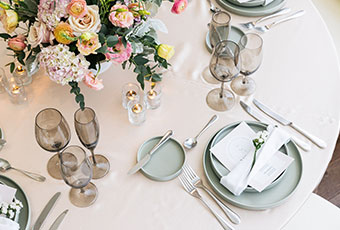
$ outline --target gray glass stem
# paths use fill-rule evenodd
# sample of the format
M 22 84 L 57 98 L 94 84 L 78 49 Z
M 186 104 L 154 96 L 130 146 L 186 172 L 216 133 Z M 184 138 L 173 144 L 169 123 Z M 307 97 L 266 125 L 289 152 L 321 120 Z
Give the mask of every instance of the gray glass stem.
M 88 150 L 92 151 L 91 152 L 93 163 L 95 166 L 97 164 L 95 158 L 94 152 L 94 148 L 92 148 Z
M 222 80 L 221 87 L 220 98 L 223 98 L 224 88 L 224 83 Z

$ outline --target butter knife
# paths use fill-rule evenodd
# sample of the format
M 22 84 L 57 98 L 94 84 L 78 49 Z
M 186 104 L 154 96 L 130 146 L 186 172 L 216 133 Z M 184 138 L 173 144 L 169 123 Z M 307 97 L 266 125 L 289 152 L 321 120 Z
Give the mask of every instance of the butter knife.
M 129 175 L 136 173 L 138 171 L 144 166 L 148 163 L 151 158 L 152 154 L 158 150 L 160 146 L 161 147 L 173 134 L 173 132 L 174 131 L 170 130 L 166 132 L 166 133 L 161 139 L 150 151 L 150 152 L 145 155 L 136 165 L 131 168 L 128 172 Z
M 289 126 L 291 127 L 303 135 L 319 147 L 322 148 L 326 148 L 327 146 L 327 144 L 321 139 L 311 134 L 298 126 L 291 121 L 290 121 L 286 119 L 269 108 L 260 102 L 258 100 L 254 99 L 253 102 L 259 109 L 272 118 L 280 123 L 285 126 Z
M 270 125 L 275 125 L 267 119 L 265 118 L 259 113 L 248 105 L 242 101 L 240 101 L 240 104 L 243 109 L 250 115 L 254 118 L 259 121 Z M 291 140 L 295 142 L 300 148 L 307 152 L 311 150 L 311 146 L 307 143 L 297 137 L 293 135 L 291 135 Z
M 49 229 L 50 230 L 57 230 L 58 228 L 62 222 L 64 218 L 68 212 L 69 211 L 68 209 L 64 211 L 58 216 Z
M 51 210 L 54 206 L 54 205 L 60 196 L 61 193 L 59 192 L 57 192 L 49 201 L 44 208 L 36 221 L 32 229 L 33 230 L 40 230 L 41 227 L 44 221 Z

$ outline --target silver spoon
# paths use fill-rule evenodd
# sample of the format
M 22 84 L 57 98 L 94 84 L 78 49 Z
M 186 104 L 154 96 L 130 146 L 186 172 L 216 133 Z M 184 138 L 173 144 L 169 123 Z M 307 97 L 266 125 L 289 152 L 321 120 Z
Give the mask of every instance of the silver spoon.
M 29 172 L 27 171 L 14 168 L 13 168 L 7 160 L 0 158 L 0 171 L 3 172 L 8 171 L 6 170 L 12 169 L 18 171 L 31 178 L 37 181 L 42 182 L 46 180 L 46 178 L 45 177 L 38 174 Z
M 196 146 L 197 144 L 197 140 L 203 132 L 207 130 L 218 118 L 217 114 L 216 116 L 215 114 L 210 120 L 204 127 L 197 135 L 197 136 L 193 138 L 189 138 L 184 141 L 183 146 L 188 149 L 190 149 Z

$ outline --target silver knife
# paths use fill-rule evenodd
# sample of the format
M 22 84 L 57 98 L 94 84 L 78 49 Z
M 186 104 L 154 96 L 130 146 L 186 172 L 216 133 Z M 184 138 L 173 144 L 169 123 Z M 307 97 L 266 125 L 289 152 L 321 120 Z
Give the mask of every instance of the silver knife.
M 68 212 L 69 210 L 67 209 L 58 216 L 49 229 L 50 230 L 57 230 L 60 225 L 62 222 L 64 218 Z
M 148 163 L 151 158 L 151 155 L 161 146 L 173 135 L 173 131 L 171 130 L 170 130 L 166 132 L 166 133 L 156 145 L 151 149 L 149 153 L 148 153 L 135 165 L 128 171 L 129 176 L 130 175 L 135 173 L 139 170 L 145 165 Z
M 54 205 L 58 199 L 61 193 L 59 192 L 57 192 L 48 202 L 42 211 L 35 223 L 32 229 L 33 230 L 40 230 L 41 227 L 43 223 L 50 211 L 54 206 Z
M 319 147 L 322 148 L 326 148 L 327 146 L 327 144 L 321 139 L 309 133 L 293 123 L 293 122 L 286 119 L 280 115 L 273 111 L 269 108 L 257 100 L 255 99 L 254 98 L 253 102 L 257 107 L 269 116 L 280 123 L 285 126 L 289 126 L 291 127 L 303 135 Z
M 257 120 L 261 122 L 266 123 L 270 125 L 275 125 L 259 113 L 248 105 L 242 101 L 240 101 L 240 104 L 243 109 L 250 115 Z M 302 149 L 307 152 L 311 150 L 311 146 L 307 143 L 297 137 L 293 135 L 291 135 L 291 140 L 292 140 Z

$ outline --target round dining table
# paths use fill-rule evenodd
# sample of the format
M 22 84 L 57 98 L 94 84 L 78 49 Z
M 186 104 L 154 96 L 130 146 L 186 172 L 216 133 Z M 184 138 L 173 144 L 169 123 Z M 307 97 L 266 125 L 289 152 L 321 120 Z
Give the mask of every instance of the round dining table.
M 254 120 L 240 106 L 238 101 L 242 99 L 249 102 L 252 98 L 256 98 L 295 123 L 327 142 L 327 147 L 323 149 L 317 147 L 290 127 L 281 128 L 311 144 L 311 150 L 307 152 L 300 149 L 303 167 L 301 180 L 296 190 L 288 200 L 279 206 L 261 211 L 247 210 L 224 202 L 239 215 L 242 223 L 233 226 L 239 230 L 253 229 L 269 230 L 280 229 L 291 219 L 320 182 L 332 156 L 339 131 L 340 111 L 340 71 L 334 44 L 327 28 L 318 11 L 310 0 L 286 0 L 286 6 L 294 12 L 302 9 L 306 11 L 304 16 L 279 25 L 262 35 L 264 42 L 263 61 L 258 71 L 252 76 L 257 85 L 256 94 L 247 98 L 236 97 L 235 107 L 225 112 L 215 112 L 206 105 L 206 96 L 210 90 L 220 86 L 206 83 L 202 79 L 202 72 L 208 65 L 211 55 L 204 44 L 212 14 L 207 0 L 194 0 L 189 2 L 187 9 L 179 15 L 170 13 L 171 3 L 164 2 L 156 17 L 164 22 L 168 29 L 168 34 L 159 33 L 159 40 L 163 43 L 175 46 L 176 53 L 170 61 L 171 67 L 164 75 L 162 83 L 162 99 L 160 108 L 146 111 L 146 120 L 141 126 L 135 126 L 129 123 L 127 111 L 121 105 L 121 91 L 125 83 L 137 81 L 132 70 L 124 70 L 118 65 L 112 65 L 105 73 L 99 74 L 104 84 L 104 90 L 96 91 L 80 84 L 87 105 L 95 110 L 100 124 L 100 135 L 96 153 L 105 155 L 109 159 L 111 166 L 110 172 L 104 178 L 91 181 L 97 186 L 99 194 L 95 204 L 86 208 L 78 208 L 71 204 L 68 197 L 70 188 L 63 180 L 55 180 L 47 174 L 46 164 L 52 154 L 40 148 L 35 139 L 34 124 L 36 113 L 45 108 L 52 107 L 60 110 L 72 130 L 70 145 L 81 145 L 74 128 L 74 112 L 79 108 L 70 92 L 70 87 L 56 84 L 49 79 L 42 69 L 33 76 L 33 81 L 26 89 L 28 101 L 20 105 L 12 104 L 6 94 L 0 94 L 0 126 L 5 134 L 7 145 L 1 150 L 0 155 L 18 168 L 42 174 L 48 179 L 44 182 L 36 182 L 12 170 L 2 173 L 20 185 L 28 197 L 31 211 L 30 226 L 32 226 L 47 202 L 57 192 L 61 192 L 61 196 L 44 223 L 43 229 L 47 229 L 62 211 L 70 209 L 59 229 L 75 230 L 110 229 L 146 229 L 150 230 L 197 229 L 222 229 L 214 217 L 200 201 L 187 193 L 177 178 L 166 182 L 159 182 L 148 179 L 140 172 L 128 176 L 127 171 L 135 164 L 138 148 L 147 140 L 153 137 L 162 135 L 168 130 L 174 130 L 173 138 L 182 143 L 186 138 L 194 136 L 215 113 L 219 116 L 218 121 L 201 136 L 196 147 L 186 152 L 186 161 L 211 189 L 204 173 L 202 156 L 209 140 L 219 129 L 231 123 L 246 120 Z M 241 16 L 231 13 L 233 26 L 255 19 L 251 17 Z M 2 66 L 11 61 L 6 55 L 5 43 L 1 43 Z M 224 214 L 202 190 L 202 195 L 210 202 L 219 214 Z

